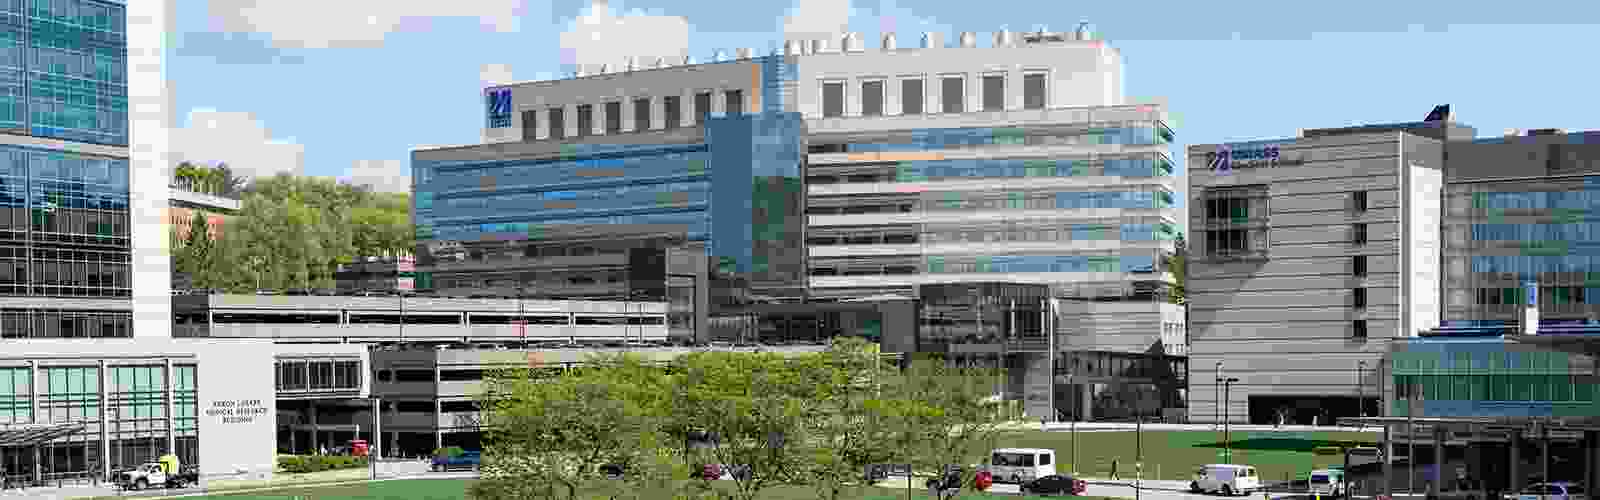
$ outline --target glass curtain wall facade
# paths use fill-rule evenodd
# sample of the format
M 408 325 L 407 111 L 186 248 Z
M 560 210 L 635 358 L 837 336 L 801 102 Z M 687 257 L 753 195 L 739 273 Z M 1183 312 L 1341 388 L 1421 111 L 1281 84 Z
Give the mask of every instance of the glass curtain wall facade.
M 1409 400 L 1414 397 L 1422 398 L 1422 414 L 1427 416 L 1492 417 L 1600 417 L 1600 408 L 1595 403 L 1600 396 L 1600 386 L 1592 377 L 1594 361 L 1581 356 L 1561 352 L 1513 350 L 1497 337 L 1482 340 L 1414 341 L 1391 355 L 1394 398 L 1389 402 L 1391 415 L 1406 416 L 1411 408 Z
M 1541 321 L 1590 321 L 1600 317 L 1600 223 L 1590 214 L 1600 212 L 1600 176 L 1569 178 L 1450 184 L 1446 200 L 1445 237 L 1445 280 L 1447 303 L 1445 321 L 1514 323 L 1525 305 L 1524 282 L 1537 282 Z
M 127 146 L 126 14 L 124 6 L 118 3 L 89 0 L 0 0 L 0 128 L 19 133 L 85 143 L 119 146 Z
M 0 450 L 0 466 L 7 478 L 23 484 L 38 475 L 46 481 L 98 477 L 105 463 L 112 471 L 135 467 L 171 452 L 185 464 L 198 463 L 197 366 L 185 363 L 157 364 L 142 362 L 134 364 L 65 364 L 58 366 L 0 366 L 0 425 L 82 423 L 84 431 L 40 446 L 37 472 L 33 468 L 35 451 L 30 447 L 5 447 Z M 169 419 L 169 398 L 172 410 Z

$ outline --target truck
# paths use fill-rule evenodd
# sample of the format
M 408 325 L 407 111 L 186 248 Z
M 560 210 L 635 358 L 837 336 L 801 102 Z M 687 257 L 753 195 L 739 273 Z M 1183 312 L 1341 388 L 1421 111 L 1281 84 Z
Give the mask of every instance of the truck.
M 163 465 L 157 462 L 147 462 L 131 470 L 123 471 L 114 476 L 115 482 L 123 488 L 130 490 L 142 490 L 154 487 L 177 489 L 185 488 L 198 483 L 198 468 L 193 466 L 184 467 L 169 475 Z

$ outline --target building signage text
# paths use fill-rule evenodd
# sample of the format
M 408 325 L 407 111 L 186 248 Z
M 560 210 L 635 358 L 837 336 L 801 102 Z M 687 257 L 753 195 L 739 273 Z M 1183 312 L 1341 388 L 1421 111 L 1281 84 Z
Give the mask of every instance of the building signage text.
M 511 89 L 490 89 L 487 94 L 486 99 L 488 128 L 505 128 L 511 126 L 512 103 Z
M 1236 168 L 1249 168 L 1271 166 L 1281 166 L 1300 165 L 1304 163 L 1304 159 L 1282 159 L 1279 146 L 1269 146 L 1252 149 L 1234 149 L 1224 145 L 1220 150 L 1207 153 L 1206 158 L 1209 169 L 1213 171 L 1226 172 Z
M 222 423 L 232 424 L 249 423 L 254 422 L 257 417 L 268 413 L 271 409 L 259 399 L 226 400 L 213 402 L 211 407 L 205 410 L 206 415 L 212 417 L 221 417 Z

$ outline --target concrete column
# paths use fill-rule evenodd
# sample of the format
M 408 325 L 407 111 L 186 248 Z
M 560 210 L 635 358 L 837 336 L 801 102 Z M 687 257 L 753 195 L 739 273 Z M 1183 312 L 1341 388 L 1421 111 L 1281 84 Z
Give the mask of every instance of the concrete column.
M 106 361 L 102 358 L 98 363 L 98 378 L 99 394 L 97 395 L 99 403 L 99 432 L 101 471 L 101 479 L 108 479 L 110 471 L 110 428 L 111 423 L 109 418 L 110 408 L 110 402 L 109 393 L 110 389 L 108 369 Z
M 1433 478 L 1428 483 L 1428 490 L 1430 494 L 1437 494 L 1443 491 L 1443 484 L 1449 476 L 1446 472 L 1445 461 L 1445 448 L 1443 443 L 1448 431 L 1440 425 L 1435 425 L 1431 434 L 1433 439 Z
M 1584 475 L 1583 479 L 1585 485 L 1594 485 L 1596 480 L 1600 480 L 1600 432 L 1592 431 L 1585 431 L 1583 434 L 1582 444 L 1584 468 Z
M 32 446 L 33 456 L 33 465 L 32 470 L 33 474 L 33 483 L 37 484 L 42 482 L 42 473 L 43 467 L 40 450 L 42 446 L 35 444 L 37 445 Z
M 309 445 L 312 450 L 319 450 L 321 443 L 319 439 L 319 428 L 317 408 L 317 404 L 316 400 L 308 400 L 308 407 L 310 431 L 310 441 Z
M 434 405 L 434 427 L 433 431 L 435 444 L 435 449 L 442 448 L 442 431 L 440 423 L 442 419 L 442 405 L 441 400 L 435 398 Z
M 36 360 L 28 360 L 30 387 L 30 422 L 34 424 L 40 424 L 45 422 L 40 416 L 40 400 L 43 395 L 41 389 L 44 379 L 43 372 Z
M 396 430 L 390 430 L 390 456 L 396 456 L 399 451 L 398 446 L 398 438 L 399 432 Z M 390 402 L 390 419 L 398 422 L 398 402 Z
M 1088 421 L 1092 419 L 1093 411 L 1093 407 L 1092 403 L 1093 397 L 1093 383 L 1085 383 L 1081 385 L 1082 389 L 1080 412 L 1080 419 L 1084 421 Z
M 165 419 L 167 432 L 166 441 L 166 452 L 176 454 L 175 441 L 176 428 L 175 423 L 175 383 L 176 375 L 171 358 L 163 358 L 165 377 L 165 387 L 164 387 L 166 415 Z
M 1510 476 L 1507 483 L 1508 489 L 1513 492 L 1522 490 L 1525 477 L 1522 471 L 1522 458 L 1523 430 L 1518 429 L 1510 432 L 1509 447 L 1509 451 L 1510 461 L 1508 471 Z
M 1393 478 L 1393 458 L 1394 454 L 1393 431 L 1393 425 L 1385 423 L 1382 440 L 1383 452 L 1383 463 L 1382 472 L 1383 484 L 1381 490 L 1385 496 L 1392 498 L 1394 481 Z

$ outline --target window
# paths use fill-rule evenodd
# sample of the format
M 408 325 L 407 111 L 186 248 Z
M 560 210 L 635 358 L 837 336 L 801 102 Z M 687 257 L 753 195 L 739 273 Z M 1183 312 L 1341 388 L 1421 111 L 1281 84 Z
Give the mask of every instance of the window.
M 679 127 L 681 121 L 680 96 L 667 96 L 663 97 L 664 119 L 664 128 L 669 129 L 675 129 Z
M 744 113 L 744 100 L 742 90 L 725 90 L 725 113 L 731 116 Z
M 394 381 L 402 383 L 411 382 L 435 382 L 433 370 L 409 369 L 402 369 L 400 370 L 395 370 Z
M 1367 274 L 1367 256 L 1364 255 L 1352 256 L 1352 275 L 1358 277 L 1365 277 Z
M 605 126 L 605 133 L 609 135 L 617 134 L 621 132 L 622 124 L 621 102 L 609 102 L 605 104 Z M 580 136 L 584 134 L 583 130 L 580 130 Z M 580 128 L 582 121 L 580 114 Z
M 1005 99 L 1005 75 L 987 75 L 982 78 L 983 106 L 983 111 L 1003 111 Z
M 577 108 L 577 137 L 584 137 L 592 135 L 594 127 L 593 118 L 594 111 L 592 105 L 579 105 Z
M 1367 304 L 1366 288 L 1354 288 L 1352 291 L 1352 307 L 1359 309 L 1365 308 Z
M 964 77 L 957 76 L 942 78 L 942 113 L 960 113 L 964 111 Z
M 522 140 L 525 142 L 537 140 L 537 127 L 538 123 L 536 110 L 526 110 L 521 112 L 522 124 Z
M 1367 320 L 1354 320 L 1353 323 L 1352 338 L 1365 340 L 1368 336 L 1367 327 Z
M 646 131 L 651 129 L 651 101 L 648 97 L 634 100 L 634 131 L 639 132 Z
M 1207 255 L 1223 256 L 1249 252 L 1250 248 L 1247 231 L 1243 229 L 1230 229 L 1226 230 L 1216 230 L 1206 231 Z
M 1052 456 L 1049 454 L 1040 454 L 1039 457 L 1039 462 L 1038 462 L 1040 466 L 1046 465 L 1050 465 L 1052 462 Z
M 1367 191 L 1356 191 L 1352 193 L 1352 205 L 1354 210 L 1358 213 L 1364 213 L 1368 208 Z
M 1043 109 L 1046 105 L 1046 74 L 1040 73 L 1024 75 L 1023 87 L 1024 93 L 1024 109 Z
M 564 121 L 564 108 L 549 108 L 548 115 L 549 138 L 554 139 L 562 139 L 566 137 L 566 133 Z
M 868 81 L 862 83 L 861 97 L 862 101 L 861 106 L 861 114 L 864 116 L 880 116 L 884 114 L 884 81 Z
M 827 118 L 843 116 L 844 110 L 844 84 L 839 82 L 829 82 L 823 84 L 822 94 L 823 104 L 823 116 Z
M 1354 244 L 1361 245 L 1367 244 L 1368 240 L 1367 224 L 1363 223 L 1358 223 L 1353 225 L 1353 230 L 1352 239 Z
M 905 114 L 914 115 L 923 113 L 924 98 L 923 87 L 923 80 L 919 79 L 910 79 L 901 81 L 902 88 L 900 97 L 902 102 L 901 114 Z
M 703 92 L 695 94 L 695 105 L 694 114 L 696 123 L 704 123 L 707 115 L 712 112 L 712 93 L 708 92 Z

